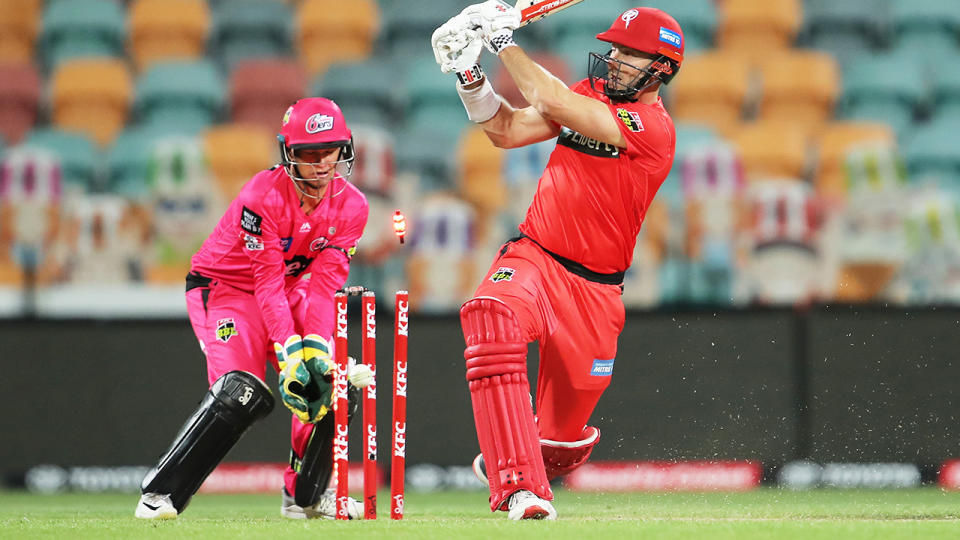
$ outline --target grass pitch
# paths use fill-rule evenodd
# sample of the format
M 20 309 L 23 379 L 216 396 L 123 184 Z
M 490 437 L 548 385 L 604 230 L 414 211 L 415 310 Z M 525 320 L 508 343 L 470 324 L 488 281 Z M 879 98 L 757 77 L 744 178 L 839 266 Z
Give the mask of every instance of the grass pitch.
M 560 517 L 556 522 L 510 522 L 504 513 L 489 513 L 484 492 L 407 493 L 406 516 L 401 522 L 383 518 L 390 509 L 380 506 L 380 520 L 363 522 L 305 521 L 286 520 L 279 516 L 279 495 L 197 495 L 184 515 L 172 521 L 146 522 L 133 518 L 137 494 L 69 494 L 45 496 L 16 492 L 0 492 L 0 538 L 57 538 L 104 539 L 127 538 L 228 539 L 329 538 L 449 539 L 532 538 L 595 540 L 603 538 L 630 539 L 831 539 L 915 539 L 960 538 L 960 492 L 945 492 L 935 488 L 908 490 L 826 490 L 798 492 L 766 488 L 742 493 L 675 493 L 589 494 L 558 490 L 555 501 Z M 389 503 L 389 493 L 380 493 L 381 505 Z

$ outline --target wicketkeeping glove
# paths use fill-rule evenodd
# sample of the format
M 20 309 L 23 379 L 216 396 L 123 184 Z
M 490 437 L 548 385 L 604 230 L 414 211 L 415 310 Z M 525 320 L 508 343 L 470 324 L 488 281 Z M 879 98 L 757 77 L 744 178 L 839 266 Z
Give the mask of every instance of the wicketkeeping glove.
M 275 342 L 274 346 L 280 368 L 280 394 L 283 402 L 302 423 L 315 423 L 324 417 L 330 409 L 332 400 L 333 386 L 332 376 L 334 368 L 330 355 L 330 347 L 326 340 L 316 334 L 310 334 L 302 338 L 296 334 L 289 337 L 283 345 Z

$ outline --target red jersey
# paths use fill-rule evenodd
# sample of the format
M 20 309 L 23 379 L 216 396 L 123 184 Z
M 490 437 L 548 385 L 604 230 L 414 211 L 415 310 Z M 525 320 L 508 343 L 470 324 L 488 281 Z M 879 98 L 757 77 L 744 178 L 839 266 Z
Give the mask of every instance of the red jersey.
M 364 195 L 354 186 L 337 175 L 327 189 L 336 196 L 324 198 L 308 217 L 301 209 L 296 188 L 282 166 L 259 172 L 242 189 L 192 260 L 192 270 L 206 277 L 214 278 L 255 296 L 270 339 L 281 343 L 296 330 L 287 297 L 288 293 L 306 285 L 301 279 L 310 272 L 308 296 L 309 306 L 303 326 L 305 333 L 316 333 L 327 338 L 332 335 L 334 323 L 334 292 L 345 284 L 349 270 L 349 262 L 368 219 L 368 204 Z
M 587 78 L 573 86 L 572 91 L 602 101 L 608 106 L 627 142 L 627 148 L 618 148 L 563 127 L 554 150 L 539 181 L 536 194 L 519 229 L 549 251 L 582 264 L 592 271 L 605 274 L 625 271 L 630 266 L 637 236 L 650 203 L 669 172 L 673 161 L 676 141 L 673 122 L 660 101 L 653 105 L 631 102 L 612 103 L 608 97 L 591 89 Z

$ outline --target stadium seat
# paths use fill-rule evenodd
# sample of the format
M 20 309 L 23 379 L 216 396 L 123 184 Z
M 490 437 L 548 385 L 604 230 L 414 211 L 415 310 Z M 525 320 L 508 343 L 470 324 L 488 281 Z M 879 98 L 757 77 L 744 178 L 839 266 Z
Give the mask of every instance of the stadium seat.
M 230 75 L 230 99 L 231 119 L 235 122 L 256 124 L 272 132 L 278 130 L 284 113 L 289 106 L 300 98 L 307 96 L 308 81 L 306 72 L 300 63 L 292 59 L 255 59 L 242 61 L 235 66 Z
M 232 123 L 217 126 L 205 132 L 202 140 L 212 171 L 222 195 L 229 200 L 236 196 L 243 184 L 260 171 L 268 168 L 277 162 L 277 145 L 275 132 L 255 124 Z
M 293 40 L 293 13 L 291 7 L 279 0 L 236 0 L 219 4 L 214 8 L 211 45 L 221 62 L 228 70 L 233 69 L 240 61 L 251 59 L 286 57 L 291 53 Z
M 64 129 L 83 131 L 102 147 L 108 145 L 127 122 L 132 95 L 132 81 L 124 62 L 119 59 L 87 59 L 79 58 L 62 63 L 53 74 L 51 89 L 52 118 L 53 124 Z
M 0 63 L 0 137 L 10 144 L 17 144 L 23 136 L 37 121 L 41 87 L 40 76 L 33 64 L 29 63 L 5 64 Z
M 750 70 L 748 62 L 740 56 L 724 52 L 714 51 L 686 58 L 682 70 L 683 76 L 678 77 L 665 88 L 669 103 L 668 108 L 675 119 L 708 125 L 723 134 L 738 124 L 742 115 L 749 86 Z
M 835 104 L 840 88 L 840 72 L 836 61 L 826 52 L 790 50 L 764 57 L 760 64 L 762 88 L 759 106 L 759 119 L 766 120 L 792 121 L 805 127 L 816 128 L 833 117 Z
M 859 57 L 843 69 L 843 92 L 840 102 L 840 114 L 842 118 L 868 121 L 887 122 L 900 134 L 908 128 L 919 110 L 925 107 L 929 98 L 924 66 L 913 56 L 888 53 Z
M 397 133 L 396 161 L 398 173 L 412 173 L 418 175 L 420 190 L 450 189 L 455 185 L 454 180 L 456 169 L 456 151 L 460 133 L 446 126 L 439 126 L 442 130 L 419 126 L 414 129 L 405 129 Z
M 950 62 L 955 56 L 938 65 L 932 66 L 931 72 L 932 86 L 933 116 L 938 117 L 949 116 L 955 118 L 960 118 L 960 70 L 950 67 Z
M 149 157 L 154 143 L 157 139 L 163 136 L 163 132 L 155 128 L 135 127 L 127 127 L 115 140 L 109 149 L 106 156 L 107 180 L 109 191 L 135 201 L 145 200 L 147 195 L 146 177 Z
M 950 117 L 935 120 L 929 123 L 918 126 L 908 138 L 903 146 L 903 151 L 908 170 L 912 178 L 921 178 L 927 176 L 936 176 L 955 186 L 960 186 L 960 147 L 956 142 L 957 133 L 960 133 L 960 119 Z
M 473 205 L 478 214 L 478 220 L 482 221 L 489 220 L 503 209 L 507 202 L 507 192 L 503 174 L 505 151 L 494 146 L 480 127 L 475 125 L 462 131 L 458 143 L 457 156 L 458 154 L 460 192 L 461 196 Z
M 4 0 L 4 9 L 0 9 L 0 63 L 9 63 L 16 64 L 28 62 L 33 60 L 35 45 L 42 17 L 41 7 L 42 0 Z
M 803 42 L 807 45 L 833 54 L 844 65 L 853 58 L 881 48 L 886 42 L 889 17 L 889 2 L 885 0 L 859 0 L 855 2 L 831 0 L 805 0 L 804 8 Z
M 435 29 L 460 11 L 466 5 L 446 0 L 430 2 L 380 2 L 383 9 L 383 29 L 378 42 L 382 47 L 384 52 L 397 59 L 401 60 L 406 58 L 422 56 L 431 52 L 430 37 Z
M 188 131 L 200 129 L 213 124 L 218 120 L 225 108 L 226 92 L 220 73 L 210 60 L 169 62 L 155 64 L 139 77 L 137 82 L 135 107 L 142 124 L 164 123 L 179 126 Z
M 63 62 L 74 58 L 95 57 L 109 57 L 120 58 L 125 55 L 126 29 L 126 14 L 122 6 L 114 0 L 54 0 L 48 3 L 44 11 L 40 44 L 44 64 L 50 70 L 54 69 Z
M 713 48 L 718 23 L 716 9 L 713 0 L 687 0 L 680 2 L 673 0 L 643 0 L 642 5 L 660 9 L 672 15 L 680 25 L 683 32 L 685 44 L 685 54 L 702 51 Z
M 168 61 L 197 59 L 204 55 L 210 22 L 209 9 L 205 0 L 132 0 L 129 9 L 130 33 L 130 50 L 138 71 L 144 71 L 153 64 L 160 61 Z
M 770 121 L 766 122 L 759 121 L 742 125 L 731 132 L 730 139 L 742 158 L 746 179 L 750 181 L 766 178 L 805 178 L 807 170 L 808 135 L 805 130 L 789 122 Z
M 379 29 L 380 19 L 380 8 L 375 0 L 353 0 L 349 2 L 338 0 L 302 0 L 297 11 L 297 20 L 299 25 L 297 37 L 301 61 L 312 76 L 322 74 L 330 64 L 337 62 L 360 61 L 369 57 Z
M 104 189 L 99 167 L 100 155 L 92 139 L 82 133 L 61 130 L 50 128 L 39 128 L 28 133 L 23 143 L 24 146 L 41 148 L 51 152 L 60 159 L 63 176 L 63 183 L 65 190 L 72 194 L 83 194 Z
M 428 57 L 422 56 L 410 61 L 405 67 L 403 75 L 405 91 L 407 98 L 407 114 L 410 120 L 414 118 L 424 118 L 429 122 L 430 117 L 436 115 L 438 124 L 441 117 L 466 120 L 467 116 L 462 103 L 455 89 L 455 76 L 441 73 L 432 55 Z
M 847 190 L 846 183 L 845 160 L 849 151 L 858 147 L 877 144 L 894 145 L 896 141 L 894 133 L 888 124 L 876 123 L 835 121 L 826 124 L 817 132 L 815 144 L 818 156 L 814 184 L 817 192 L 823 197 L 834 200 L 843 199 Z
M 315 79 L 311 86 L 311 95 L 326 97 L 333 100 L 342 107 L 371 109 L 379 115 L 379 123 L 383 125 L 394 125 L 402 119 L 406 100 L 405 89 L 401 83 L 402 77 L 401 66 L 388 60 L 372 60 L 358 63 L 338 63 L 331 65 L 323 75 Z
M 890 18 L 895 43 L 902 47 L 913 47 L 924 51 L 935 50 L 952 51 L 955 56 L 960 50 L 960 4 L 954 0 L 911 0 L 907 2 L 895 1 L 890 3 Z
M 380 126 L 354 122 L 347 117 L 349 125 L 353 134 L 356 154 L 355 163 L 349 180 L 356 185 L 367 195 L 375 194 L 385 199 L 394 199 L 394 182 L 396 174 L 395 157 L 396 142 L 391 132 Z
M 719 23 L 717 31 L 717 43 L 718 47 L 749 57 L 766 54 L 773 50 L 791 48 L 798 33 L 802 20 L 802 7 L 801 0 L 768 0 L 760 2 L 753 0 L 725 0 L 720 4 Z

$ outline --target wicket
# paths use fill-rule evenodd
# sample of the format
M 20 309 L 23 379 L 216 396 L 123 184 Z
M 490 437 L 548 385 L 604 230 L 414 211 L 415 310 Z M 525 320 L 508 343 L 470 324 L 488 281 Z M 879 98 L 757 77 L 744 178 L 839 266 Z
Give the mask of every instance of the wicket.
M 336 312 L 336 329 L 334 340 L 336 370 L 334 404 L 335 426 L 334 453 L 334 473 L 337 479 L 336 498 L 336 519 L 349 519 L 347 508 L 348 496 L 348 455 L 349 445 L 347 379 L 348 361 L 348 310 L 347 301 L 349 296 L 362 296 L 362 312 L 363 322 L 361 362 L 369 367 L 374 375 L 374 382 L 368 386 L 363 394 L 363 411 L 362 415 L 364 440 L 363 463 L 363 519 L 377 519 L 377 482 L 376 371 L 376 299 L 374 291 L 361 287 L 348 287 L 337 292 L 335 296 Z M 395 297 L 394 343 L 393 356 L 393 393 L 391 467 L 391 519 L 402 519 L 404 511 L 404 489 L 408 320 L 409 304 L 407 291 L 397 291 Z

